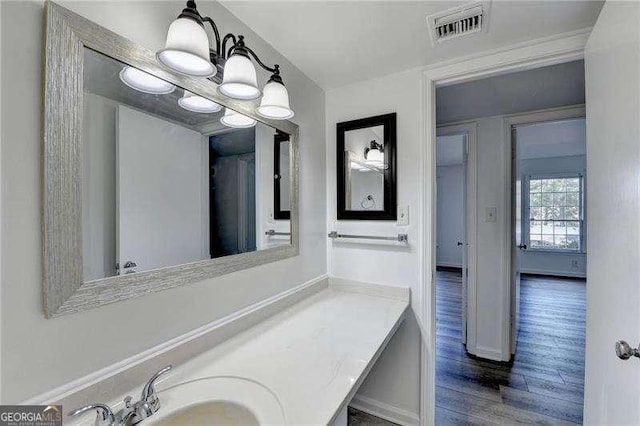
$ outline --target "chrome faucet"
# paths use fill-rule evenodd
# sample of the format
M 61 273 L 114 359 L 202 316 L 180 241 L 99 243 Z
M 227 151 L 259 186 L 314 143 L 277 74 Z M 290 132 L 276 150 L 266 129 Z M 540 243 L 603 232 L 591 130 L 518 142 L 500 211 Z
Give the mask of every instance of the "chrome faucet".
M 116 418 L 110 407 L 107 405 L 98 403 L 94 403 L 82 407 L 75 410 L 69 413 L 69 416 L 74 416 L 79 415 L 93 409 L 97 409 L 97 416 L 95 422 L 95 426 L 113 426 L 117 425 Z
M 114 414 L 110 407 L 104 404 L 95 403 L 76 409 L 69 413 L 69 417 L 79 415 L 93 409 L 98 409 L 95 426 L 131 426 L 137 424 L 156 413 L 160 408 L 160 401 L 155 390 L 154 385 L 158 378 L 172 369 L 172 365 L 168 365 L 157 372 L 150 378 L 143 388 L 141 398 L 137 403 L 131 404 L 132 396 L 127 396 L 124 400 L 125 405 L 123 409 Z
M 131 396 L 125 397 L 125 406 L 124 410 L 130 410 L 124 418 L 129 417 L 129 424 L 134 425 L 151 416 L 160 409 L 160 401 L 154 389 L 154 384 L 159 377 L 172 369 L 172 365 L 169 365 L 156 372 L 148 381 L 143 388 L 140 401 L 128 407 L 126 406 L 130 404 Z

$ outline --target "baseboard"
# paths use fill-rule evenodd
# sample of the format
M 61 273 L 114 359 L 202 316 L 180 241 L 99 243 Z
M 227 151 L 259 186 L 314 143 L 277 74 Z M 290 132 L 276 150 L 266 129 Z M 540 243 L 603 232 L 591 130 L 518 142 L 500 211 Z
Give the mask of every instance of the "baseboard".
M 453 262 L 444 262 L 438 261 L 436 265 L 437 267 L 441 267 L 454 268 L 462 269 L 462 264 Z
M 468 352 L 477 357 L 487 359 L 494 361 L 504 361 L 502 355 L 502 351 L 489 348 L 481 347 L 475 347 L 472 352 L 470 348 Z
M 294 304 L 328 287 L 328 275 L 324 274 L 311 280 L 249 306 L 176 337 L 130 357 L 22 402 L 26 405 L 38 405 L 55 403 L 72 406 L 79 406 L 89 402 L 95 398 L 104 398 L 105 393 L 111 394 L 115 397 L 144 382 L 160 366 L 172 363 L 180 364 L 289 307 Z
M 418 426 L 420 423 L 420 419 L 418 414 L 413 412 L 390 405 L 361 395 L 356 395 L 349 404 L 351 407 L 369 414 L 403 426 Z
M 555 276 L 559 277 L 578 278 L 586 278 L 586 273 L 566 271 L 556 271 L 536 269 L 524 269 L 520 268 L 520 273 L 538 275 Z

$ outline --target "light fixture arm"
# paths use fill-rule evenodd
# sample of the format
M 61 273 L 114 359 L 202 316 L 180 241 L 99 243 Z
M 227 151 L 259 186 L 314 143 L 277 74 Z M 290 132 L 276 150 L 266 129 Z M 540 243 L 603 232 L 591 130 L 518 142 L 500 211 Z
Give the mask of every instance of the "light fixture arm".
M 228 57 L 237 50 L 237 53 L 248 57 L 250 55 L 262 68 L 271 73 L 279 76 L 279 66 L 280 65 L 276 64 L 272 67 L 270 67 L 263 62 L 253 50 L 244 43 L 244 36 L 239 34 L 237 42 L 234 39 L 234 45 L 230 48 Z
M 231 33 L 229 33 L 224 36 L 222 43 L 222 51 L 217 53 L 223 58 L 228 58 L 232 52 L 233 48 L 237 42 L 236 36 Z M 231 40 L 233 44 L 232 45 L 227 51 L 226 46 L 226 45 L 229 40 Z
M 376 140 L 372 140 L 370 143 L 370 145 L 369 149 L 372 150 L 379 150 L 380 152 L 384 152 L 384 148 L 382 144 L 378 143 Z
M 279 65 L 275 63 L 274 67 L 270 67 L 263 63 L 259 58 L 255 52 L 250 48 L 245 46 L 245 48 L 251 55 L 254 59 L 262 68 L 271 73 L 279 75 Z
M 204 22 L 208 22 L 211 26 L 213 30 L 215 36 L 216 42 L 216 47 L 215 52 L 219 57 L 220 55 L 221 43 L 220 35 L 217 27 L 215 23 L 212 18 L 208 17 L 204 17 L 202 18 Z
M 232 51 L 233 47 L 237 42 L 236 36 L 231 33 L 226 34 L 221 40 L 219 31 L 215 23 L 212 18 L 208 17 L 204 17 L 202 21 L 208 22 L 211 26 L 213 30 L 216 40 L 215 51 L 212 50 L 216 57 L 220 58 L 225 59 L 229 57 Z M 232 42 L 232 46 L 227 51 L 226 45 L 229 40 L 233 41 Z

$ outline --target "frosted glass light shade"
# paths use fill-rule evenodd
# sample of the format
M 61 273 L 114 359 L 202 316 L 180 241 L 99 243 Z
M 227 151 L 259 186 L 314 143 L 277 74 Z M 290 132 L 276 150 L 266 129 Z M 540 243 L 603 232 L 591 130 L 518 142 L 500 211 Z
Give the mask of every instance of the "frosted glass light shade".
M 384 164 L 384 153 L 376 149 L 372 149 L 367 152 L 366 159 L 367 163 L 373 165 L 380 166 Z
M 263 95 L 260 106 L 257 108 L 257 112 L 260 116 L 277 120 L 282 120 L 291 118 L 294 114 L 293 110 L 290 109 L 288 91 L 284 85 L 275 81 L 269 81 L 263 89 Z
M 230 98 L 241 100 L 251 100 L 260 97 L 261 92 L 257 84 L 257 79 L 255 67 L 248 57 L 238 54 L 234 54 L 225 63 L 222 83 L 218 87 L 218 91 L 222 94 Z
M 142 92 L 152 94 L 167 94 L 172 92 L 176 87 L 172 84 L 145 72 L 133 67 L 126 66 L 119 72 L 119 77 L 122 82 L 129 87 Z
M 245 128 L 252 127 L 256 124 L 256 120 L 239 113 L 226 107 L 224 116 L 220 120 L 221 123 L 226 126 L 236 128 Z
M 178 100 L 179 105 L 184 109 L 194 112 L 201 113 L 214 113 L 220 111 L 222 108 L 222 106 L 210 100 L 192 93 L 185 90 L 183 97 Z
M 209 40 L 204 28 L 200 24 L 189 18 L 182 17 L 177 19 L 170 25 L 167 36 L 165 48 L 160 50 L 156 53 L 156 57 L 159 62 L 170 69 L 177 72 L 188 75 L 198 77 L 210 77 L 216 73 L 216 67 L 210 62 L 209 44 Z

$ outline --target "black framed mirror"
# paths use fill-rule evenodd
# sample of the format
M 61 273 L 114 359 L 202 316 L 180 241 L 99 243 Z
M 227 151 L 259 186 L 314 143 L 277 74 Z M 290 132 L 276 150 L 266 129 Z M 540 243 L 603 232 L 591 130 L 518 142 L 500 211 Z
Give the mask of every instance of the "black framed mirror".
M 337 124 L 337 220 L 397 220 L 396 200 L 396 112 Z
M 290 183 L 289 179 L 290 165 L 289 142 L 289 135 L 285 133 L 277 132 L 274 137 L 274 220 L 290 220 L 290 204 L 289 193 Z

